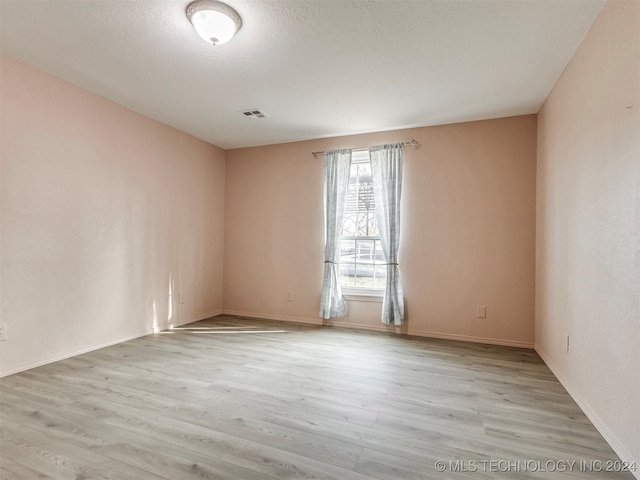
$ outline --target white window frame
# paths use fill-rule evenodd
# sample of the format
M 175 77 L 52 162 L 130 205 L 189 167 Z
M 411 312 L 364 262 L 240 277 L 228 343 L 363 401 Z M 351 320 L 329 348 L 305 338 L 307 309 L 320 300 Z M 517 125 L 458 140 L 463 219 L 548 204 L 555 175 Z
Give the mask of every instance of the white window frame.
M 384 288 L 372 288 L 349 286 L 341 286 L 345 300 L 353 300 L 375 302 L 382 302 L 385 290 Z M 361 162 L 366 158 L 370 163 L 370 157 L 368 149 L 364 149 L 360 150 L 352 150 L 352 163 Z M 340 244 L 342 244 L 342 240 L 374 240 L 374 253 L 375 251 L 375 241 L 380 242 L 380 236 L 344 236 L 340 235 Z M 354 262 L 354 266 L 358 264 L 358 262 Z M 374 265 L 374 273 L 375 271 L 375 263 Z

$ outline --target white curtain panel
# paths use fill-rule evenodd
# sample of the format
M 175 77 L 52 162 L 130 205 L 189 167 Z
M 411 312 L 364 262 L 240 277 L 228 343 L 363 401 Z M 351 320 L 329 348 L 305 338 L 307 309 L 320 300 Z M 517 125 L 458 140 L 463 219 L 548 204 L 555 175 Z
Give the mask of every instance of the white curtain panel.
M 400 232 L 400 208 L 402 184 L 403 150 L 403 144 L 390 144 L 370 148 L 370 154 L 374 196 L 376 207 L 376 217 L 380 234 L 382 247 L 387 265 L 386 287 L 383 302 L 381 319 L 384 324 L 390 324 L 401 325 L 404 320 L 404 300 L 398 265 L 398 255 Z
M 346 316 L 347 312 L 347 306 L 343 296 L 339 280 L 339 269 L 340 239 L 344 214 L 345 202 L 348 186 L 351 162 L 351 149 L 326 151 L 324 155 L 324 195 L 325 217 L 325 248 L 324 275 L 319 316 L 325 319 Z

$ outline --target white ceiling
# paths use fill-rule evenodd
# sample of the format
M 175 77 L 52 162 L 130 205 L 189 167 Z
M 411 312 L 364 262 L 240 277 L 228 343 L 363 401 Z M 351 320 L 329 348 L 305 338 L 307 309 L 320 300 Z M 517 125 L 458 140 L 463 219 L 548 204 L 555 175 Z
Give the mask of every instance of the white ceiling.
M 198 37 L 184 14 L 190 0 L 0 0 L 1 51 L 141 113 L 226 149 L 323 137 L 536 113 L 606 1 L 602 0 L 385 0 L 379 1 L 327 0 L 226 0 L 242 15 L 243 27 L 229 44 L 213 47 Z M 238 111 L 258 107 L 271 116 L 266 120 L 248 120 Z

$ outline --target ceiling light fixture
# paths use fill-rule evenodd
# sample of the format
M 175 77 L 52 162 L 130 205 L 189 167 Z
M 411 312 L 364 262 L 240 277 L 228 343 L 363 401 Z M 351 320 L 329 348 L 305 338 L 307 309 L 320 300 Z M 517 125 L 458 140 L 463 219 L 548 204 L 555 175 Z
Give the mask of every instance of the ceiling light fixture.
M 226 4 L 215 0 L 198 0 L 188 5 L 186 13 L 187 17 L 194 27 L 199 36 L 208 43 L 215 45 L 224 44 L 230 41 L 242 25 L 242 21 L 238 13 L 232 8 Z

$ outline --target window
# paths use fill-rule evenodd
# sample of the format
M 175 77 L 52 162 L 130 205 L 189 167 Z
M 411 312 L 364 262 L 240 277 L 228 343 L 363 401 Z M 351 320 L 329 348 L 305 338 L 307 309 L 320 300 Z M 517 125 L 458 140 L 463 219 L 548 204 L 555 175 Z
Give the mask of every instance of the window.
M 344 219 L 340 245 L 340 282 L 342 287 L 348 289 L 355 289 L 360 293 L 366 293 L 366 290 L 384 290 L 386 283 L 386 265 L 380 241 L 376 217 L 370 159 L 368 150 L 353 151 L 348 190 L 346 200 Z

